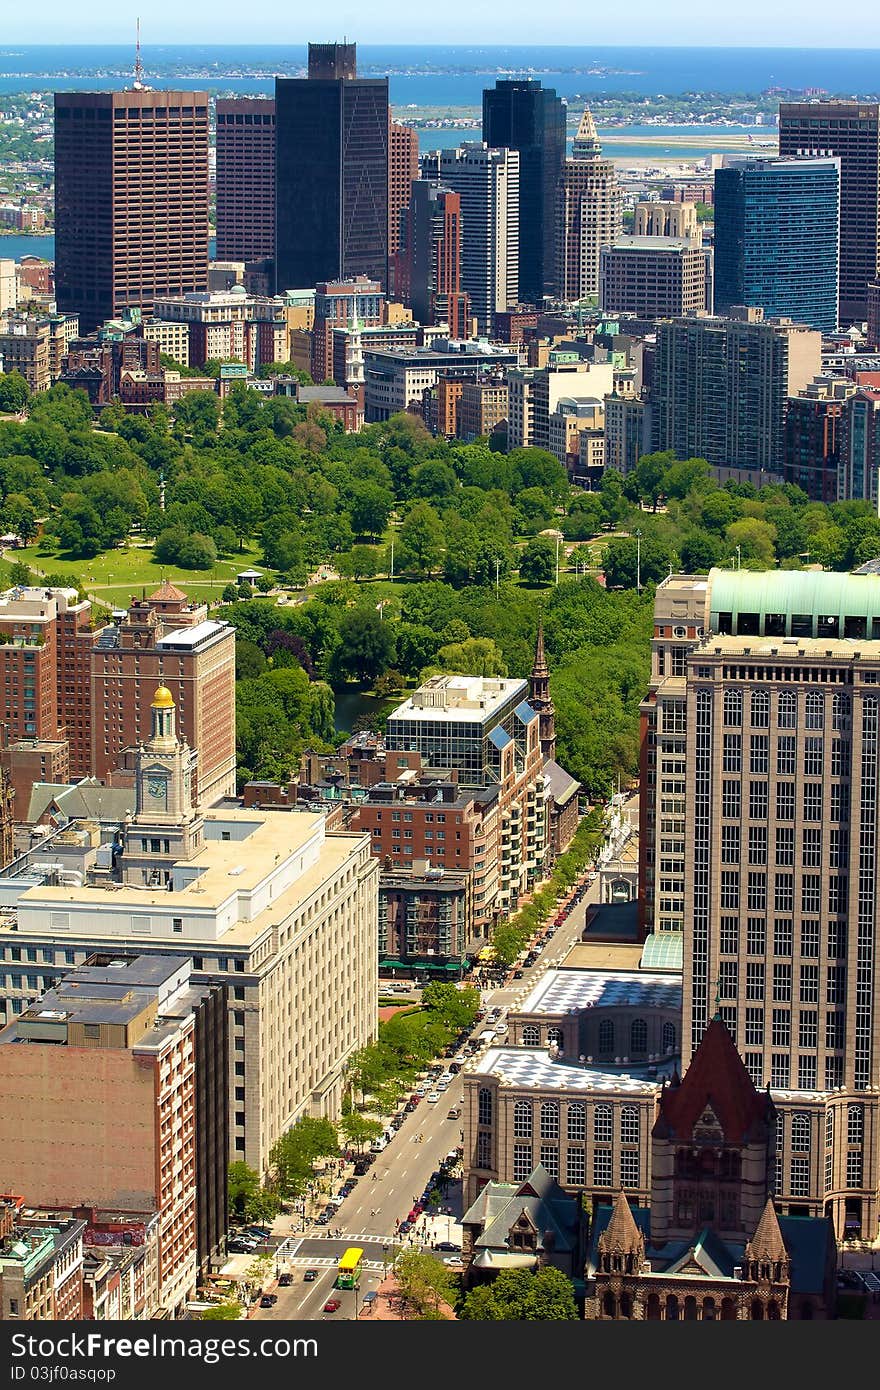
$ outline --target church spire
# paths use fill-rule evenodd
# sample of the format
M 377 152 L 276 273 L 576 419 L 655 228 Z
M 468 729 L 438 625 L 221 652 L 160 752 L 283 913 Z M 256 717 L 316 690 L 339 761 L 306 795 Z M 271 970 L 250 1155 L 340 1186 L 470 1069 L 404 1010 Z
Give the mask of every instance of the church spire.
M 533 667 L 529 679 L 530 691 L 529 702 L 534 710 L 539 714 L 541 750 L 545 758 L 554 759 L 556 747 L 555 711 L 550 692 L 549 667 L 545 656 L 543 623 L 539 622 Z

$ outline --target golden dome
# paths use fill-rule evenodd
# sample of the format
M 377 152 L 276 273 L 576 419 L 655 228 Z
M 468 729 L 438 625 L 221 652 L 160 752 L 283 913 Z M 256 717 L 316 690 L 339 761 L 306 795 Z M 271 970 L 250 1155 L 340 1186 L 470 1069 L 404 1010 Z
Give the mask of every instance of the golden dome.
M 152 708 L 174 708 L 174 699 L 169 689 L 163 685 L 156 689 L 152 703 Z

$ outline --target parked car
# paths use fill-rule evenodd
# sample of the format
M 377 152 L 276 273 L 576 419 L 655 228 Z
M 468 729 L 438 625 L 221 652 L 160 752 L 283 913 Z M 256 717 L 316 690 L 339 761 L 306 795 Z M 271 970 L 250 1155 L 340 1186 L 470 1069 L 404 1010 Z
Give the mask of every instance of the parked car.
M 325 1209 L 318 1216 L 315 1221 L 315 1225 L 323 1226 L 329 1224 L 330 1217 Z
M 293 1281 L 292 1274 L 285 1272 L 280 1275 L 278 1282 L 280 1287 L 287 1287 L 291 1285 Z
M 303 1278 L 304 1282 L 314 1282 L 318 1276 L 318 1270 L 311 1268 L 305 1270 Z
M 439 1242 L 435 1248 L 442 1252 L 448 1252 L 461 1253 L 461 1246 L 453 1242 L 447 1241 Z
M 326 1313 L 334 1313 L 341 1307 L 341 1301 L 337 1298 L 331 1298 L 324 1304 L 323 1311 Z
M 259 1306 L 265 1308 L 271 1308 L 277 1301 L 277 1295 L 271 1294 L 264 1294 L 260 1297 Z
M 414 1223 L 417 1221 L 423 1210 L 423 1206 L 421 1202 L 415 1204 L 409 1213 L 407 1219 L 410 1223 Z
M 423 1092 L 417 1091 L 410 1095 L 408 1103 L 414 1107 L 417 1106 L 422 1097 Z
M 518 968 L 518 969 L 514 971 L 513 976 L 514 980 L 523 978 L 524 972 L 522 968 Z
M 435 1090 L 428 1093 L 425 1100 L 430 1104 L 434 1104 L 438 1102 L 440 1098 L 440 1093 Z
M 413 1223 L 408 1220 L 404 1220 L 400 1225 L 397 1232 L 401 1235 L 407 1235 L 412 1228 Z

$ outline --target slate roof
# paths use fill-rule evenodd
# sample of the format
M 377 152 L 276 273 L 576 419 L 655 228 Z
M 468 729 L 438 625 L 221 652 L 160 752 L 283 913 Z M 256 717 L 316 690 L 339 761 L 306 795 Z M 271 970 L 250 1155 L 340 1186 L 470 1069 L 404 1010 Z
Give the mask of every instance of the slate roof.
M 476 1249 L 506 1251 L 508 1234 L 524 1211 L 538 1232 L 538 1246 L 542 1248 L 546 1231 L 553 1232 L 555 1251 L 567 1251 L 577 1248 L 579 1216 L 577 1199 L 567 1194 L 539 1163 L 525 1182 L 520 1184 L 488 1182 L 462 1219 L 462 1225 L 482 1225 L 482 1231 L 474 1243 Z
M 658 1117 L 654 1132 L 659 1135 L 672 1135 L 689 1139 L 703 1111 L 709 1106 L 717 1117 L 727 1143 L 739 1144 L 747 1142 L 766 1124 L 771 1103 L 768 1095 L 757 1091 L 745 1067 L 727 1028 L 720 1019 L 715 1018 L 709 1024 L 680 1085 L 667 1087 L 661 1097 Z

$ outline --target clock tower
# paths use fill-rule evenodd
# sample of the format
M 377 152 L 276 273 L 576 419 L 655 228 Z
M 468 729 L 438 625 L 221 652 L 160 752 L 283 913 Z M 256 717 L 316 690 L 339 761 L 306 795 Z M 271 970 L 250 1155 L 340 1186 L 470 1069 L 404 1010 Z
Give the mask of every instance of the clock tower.
M 192 803 L 193 774 L 197 755 L 176 733 L 176 710 L 172 694 L 162 685 L 155 692 L 151 707 L 151 738 L 138 746 L 135 759 L 136 813 L 126 825 L 121 868 L 124 883 L 163 887 L 171 883 L 173 863 L 193 857 L 201 843 L 202 820 Z

